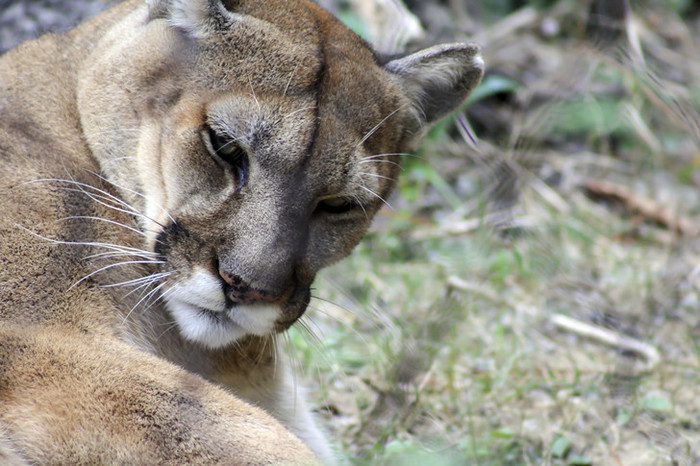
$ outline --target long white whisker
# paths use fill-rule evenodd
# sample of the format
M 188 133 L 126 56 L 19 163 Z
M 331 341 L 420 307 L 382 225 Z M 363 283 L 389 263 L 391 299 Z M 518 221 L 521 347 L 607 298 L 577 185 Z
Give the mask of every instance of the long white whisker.
M 250 75 L 248 74 L 247 78 L 248 78 L 249 83 L 253 97 L 258 107 L 259 112 L 262 108 L 260 103 L 256 95 L 252 82 Z
M 315 349 L 315 353 L 319 355 L 326 365 L 332 365 L 333 358 L 326 344 L 325 346 L 324 339 L 318 334 L 322 332 L 318 324 L 307 316 L 304 316 L 296 322 L 295 325 L 298 329 L 300 334 L 309 345 L 311 347 Z M 318 329 L 318 333 L 312 329 L 312 325 Z M 310 308 L 316 311 L 316 307 L 310 306 Z
M 94 186 L 73 180 L 54 178 L 48 178 L 44 179 L 33 180 L 23 184 L 31 184 L 39 182 L 51 182 L 71 184 L 81 188 L 79 191 L 89 196 L 95 195 L 88 192 L 83 188 L 86 188 L 95 191 L 101 195 L 133 211 L 133 213 L 139 213 L 135 208 L 116 196 L 115 196 L 108 192 Z M 90 172 L 92 174 L 97 176 L 104 181 L 110 182 L 96 173 Z
M 311 319 L 300 319 L 295 323 L 302 329 L 303 329 L 306 334 L 306 336 L 310 337 L 314 344 L 323 345 L 323 341 L 311 328 L 309 323 Z M 309 322 L 306 321 L 309 320 Z
M 273 378 L 276 379 L 278 364 L 279 344 L 277 338 L 271 335 L 269 339 L 271 343 L 272 348 L 273 360 Z M 293 377 L 293 386 L 296 391 L 296 385 L 297 387 L 295 376 L 296 371 L 292 371 Z M 287 332 L 284 332 L 284 336 L 288 336 Z M 296 401 L 296 396 L 294 398 Z
M 126 261 L 108 265 L 90 273 L 76 282 L 68 288 L 68 292 L 69 291 L 76 286 L 82 282 L 99 273 L 110 269 L 119 266 L 141 264 L 164 264 L 164 261 L 143 260 L 141 261 Z
M 120 185 L 111 180 L 108 179 L 101 175 L 101 174 L 89 171 L 89 172 L 111 185 L 123 191 L 129 192 L 133 194 L 146 200 L 149 200 L 145 195 L 139 192 L 126 187 Z M 177 223 L 164 206 L 158 205 L 156 206 L 169 218 L 171 222 L 175 224 Z
M 58 240 L 41 235 L 19 224 L 15 223 L 15 226 L 23 230 L 32 235 L 50 243 L 58 245 L 86 246 L 100 248 L 120 252 L 133 252 L 136 256 L 140 253 L 148 254 L 150 252 L 139 249 L 126 246 L 109 243 L 76 241 L 68 241 Z
M 301 108 L 291 112 L 279 119 L 281 121 L 294 115 L 298 113 L 313 109 L 316 107 L 314 106 L 310 106 L 302 108 Z
M 130 316 L 134 311 L 136 309 L 140 306 L 140 304 L 159 291 L 166 283 L 161 283 L 160 285 L 156 287 L 140 299 L 131 309 L 126 315 L 123 320 L 123 322 L 126 322 Z M 144 312 L 151 307 L 149 306 L 144 310 Z
M 396 179 L 381 175 L 367 172 L 360 172 L 357 174 L 364 176 L 368 176 L 387 180 L 392 182 L 396 181 Z
M 67 191 L 81 192 L 99 204 L 111 209 L 143 218 L 152 222 L 162 227 L 164 227 L 161 223 L 147 216 L 131 205 L 119 198 L 106 191 L 91 185 L 73 180 L 54 178 L 55 179 L 48 178 L 29 181 L 22 184 L 29 184 L 37 182 L 53 182 L 70 184 L 78 187 L 78 189 L 62 188 Z M 139 193 L 119 186 L 96 173 L 88 171 L 90 173 L 104 181 L 113 185 L 121 189 L 124 189 L 140 196 L 145 197 Z M 121 208 L 111 205 L 108 201 L 114 202 L 124 208 Z M 86 188 L 95 192 L 88 192 L 85 188 Z M 168 214 L 171 220 L 174 221 Z
M 370 189 L 363 185 L 360 185 L 360 188 L 363 189 L 371 194 L 383 202 L 389 209 L 393 210 L 393 207 L 384 199 L 379 195 Z
M 162 228 L 166 228 L 161 223 L 145 215 L 127 203 L 122 201 L 117 198 L 105 196 L 88 192 L 82 189 L 63 188 L 67 191 L 78 192 L 84 193 L 94 201 L 99 204 L 116 211 L 136 216 L 154 223 Z M 113 201 L 125 206 L 125 208 L 117 207 L 107 202 L 108 201 Z
M 92 254 L 85 257 L 86 260 L 94 259 L 115 258 L 132 257 L 136 257 L 146 259 L 154 259 L 158 257 L 158 254 L 153 252 L 145 251 L 139 253 L 131 252 L 120 251 L 118 252 L 105 252 Z
M 155 280 L 151 281 L 148 281 L 136 287 L 124 295 L 123 298 L 125 299 L 133 294 L 134 294 L 140 291 L 142 292 L 140 296 L 144 296 L 143 295 L 149 287 L 153 285 L 154 283 L 158 281 L 159 280 Z
M 396 156 L 405 157 L 414 156 L 414 154 L 408 153 L 384 153 L 380 154 L 375 154 L 370 156 L 364 157 L 363 156 L 363 160 L 370 160 L 385 157 L 392 156 Z
M 359 147 L 381 127 L 388 119 L 404 108 L 408 104 L 405 104 L 400 106 L 389 114 L 370 130 L 360 141 L 357 145 Z
M 214 152 L 218 155 L 219 152 L 225 149 L 230 145 L 235 144 L 239 143 L 237 142 L 242 138 L 234 138 L 229 140 L 217 150 Z
M 389 160 L 365 160 L 358 161 L 358 165 L 370 163 L 386 163 L 394 165 L 400 168 L 402 168 L 400 164 L 396 162 Z
M 140 312 L 146 312 L 152 308 L 156 303 L 162 299 L 162 296 L 157 293 L 162 287 L 167 284 L 164 282 L 157 286 L 155 289 L 148 293 L 147 298 L 145 302 L 145 306 Z
M 286 85 L 283 93 L 283 97 L 286 97 L 288 91 L 291 84 L 293 78 L 299 67 L 301 63 L 302 62 L 297 62 L 294 69 L 290 75 L 289 79 Z
M 156 338 L 156 340 L 160 340 L 164 335 L 175 328 L 177 328 L 178 325 L 176 321 L 172 321 L 165 329 L 164 331 L 159 334 Z M 235 350 L 235 345 L 234 348 Z
M 310 305 L 309 308 L 316 312 L 320 313 L 338 323 L 351 332 L 356 337 L 364 343 L 369 346 L 369 341 L 366 335 L 360 332 L 342 320 L 321 308 L 315 305 Z M 346 313 L 350 314 L 351 312 L 346 308 L 330 300 L 313 295 L 313 299 L 324 302 L 336 307 Z M 387 328 L 393 329 L 393 323 L 384 317 L 380 315 L 373 308 L 373 315 L 379 318 Z
M 369 220 L 369 216 L 363 204 L 357 195 L 353 194 L 351 196 L 356 203 L 358 205 L 359 205 L 363 212 L 366 218 Z
M 78 219 L 93 220 L 100 221 L 115 225 L 129 230 L 135 233 L 144 237 L 148 238 L 148 235 L 142 231 L 135 228 L 113 220 L 100 217 L 92 216 L 70 216 L 60 219 L 60 221 Z
M 102 285 L 103 288 L 107 288 L 136 285 L 144 283 L 149 284 L 170 276 L 174 272 L 162 272 L 160 273 L 152 274 L 147 276 L 121 282 L 106 285 Z
M 161 334 L 156 337 L 156 341 L 163 337 L 163 336 L 178 325 L 176 321 L 172 321 L 170 325 L 169 324 Z M 172 287 L 168 289 L 159 296 L 158 300 L 164 300 L 168 294 L 172 292 L 177 288 L 177 284 Z M 240 350 L 235 342 L 231 349 L 235 349 L 233 350 L 240 352 Z
M 173 292 L 174 288 L 175 287 L 171 287 L 159 295 L 155 302 L 157 302 L 160 300 L 164 300 L 168 294 Z

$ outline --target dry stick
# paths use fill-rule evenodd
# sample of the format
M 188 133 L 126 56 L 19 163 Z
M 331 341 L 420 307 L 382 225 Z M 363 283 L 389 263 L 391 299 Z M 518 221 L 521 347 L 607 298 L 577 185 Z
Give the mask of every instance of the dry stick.
M 607 182 L 596 180 L 588 180 L 581 184 L 585 190 L 594 195 L 603 197 L 618 201 L 626 208 L 631 211 L 639 213 L 646 219 L 654 221 L 665 226 L 671 230 L 687 236 L 693 236 L 698 234 L 698 229 L 691 220 L 675 214 L 671 209 L 658 203 L 652 199 L 638 196 L 628 189 L 624 187 Z
M 646 361 L 645 371 L 650 371 L 660 362 L 661 358 L 658 350 L 653 346 L 633 338 L 608 329 L 590 324 L 559 314 L 555 314 L 549 319 L 555 326 L 573 333 L 620 349 L 641 355 Z M 501 302 L 516 307 L 512 304 L 492 291 L 467 282 L 458 277 L 453 276 L 448 278 L 448 285 L 458 290 L 477 294 L 494 302 Z
M 661 358 L 658 350 L 653 346 L 633 338 L 608 329 L 590 324 L 559 314 L 555 314 L 549 319 L 555 326 L 568 331 L 605 344 L 641 355 L 647 362 L 645 370 L 650 371 L 660 362 Z
M 461 291 L 477 295 L 494 303 L 505 303 L 510 304 L 502 297 L 495 292 L 486 287 L 483 287 L 466 281 L 456 276 L 450 276 L 447 280 L 448 286 Z

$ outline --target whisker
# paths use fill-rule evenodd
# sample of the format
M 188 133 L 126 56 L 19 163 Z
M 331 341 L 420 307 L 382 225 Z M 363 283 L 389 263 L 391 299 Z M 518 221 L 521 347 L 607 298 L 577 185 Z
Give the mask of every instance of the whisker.
M 156 340 L 160 340 L 164 335 L 172 330 L 178 326 L 177 322 L 173 320 L 170 323 L 165 329 L 165 330 L 156 337 Z
M 378 158 L 391 156 L 408 157 L 415 156 L 415 154 L 407 153 L 384 153 L 380 154 L 375 154 L 370 156 L 364 157 L 363 156 L 363 161 L 366 160 L 370 160 Z
M 113 220 L 100 217 L 92 216 L 70 216 L 59 219 L 59 221 L 72 220 L 79 219 L 100 221 L 122 227 L 144 237 L 148 238 L 148 235 L 142 231 L 135 228 Z
M 83 246 L 100 248 L 120 252 L 128 252 L 150 254 L 150 252 L 135 248 L 126 246 L 109 243 L 78 241 L 68 241 L 58 240 L 41 235 L 19 224 L 15 223 L 15 226 L 36 237 L 53 244 L 62 245 Z
M 138 299 L 141 301 L 148 292 L 150 294 L 149 290 L 152 286 L 155 282 L 150 281 L 138 286 L 127 293 L 123 297 L 124 300 L 133 294 L 140 292 Z
M 364 344 L 369 346 L 370 342 L 366 335 L 360 332 L 352 326 L 320 307 L 311 304 L 308 308 L 321 314 L 341 325 Z M 373 308 L 372 308 L 372 316 L 382 323 L 382 325 L 394 333 L 395 326 L 392 322 Z M 348 314 L 353 314 L 348 309 L 330 300 L 317 296 L 313 295 L 312 298 L 319 301 L 329 304 L 339 309 Z
M 133 210 L 134 214 L 139 212 L 130 205 L 118 197 L 108 192 L 94 186 L 73 180 L 54 178 L 47 178 L 43 179 L 33 180 L 22 184 L 31 184 L 39 182 L 50 182 L 71 184 L 83 189 L 78 190 L 89 196 L 95 195 L 84 190 L 84 188 L 90 189 L 111 200 L 129 209 Z M 88 172 L 108 182 L 110 182 L 100 175 L 93 172 Z
M 369 215 L 366 210 L 364 206 L 362 200 L 361 202 L 360 198 L 355 194 L 350 195 L 357 205 L 359 205 L 363 212 L 367 220 L 368 219 L 369 221 Z
M 254 361 L 255 365 L 259 365 L 262 361 L 264 357 L 266 350 L 272 339 L 267 337 L 268 336 L 264 336 L 259 339 L 262 341 L 262 346 L 255 357 Z
M 270 340 L 272 345 L 273 359 L 273 379 L 276 379 L 278 363 L 279 347 L 278 339 L 271 335 Z M 293 386 L 296 387 L 296 379 L 295 375 L 294 375 L 296 371 L 291 371 L 293 375 Z M 285 336 L 288 336 L 287 332 L 283 332 Z M 296 399 L 296 396 L 293 398 Z M 288 339 L 285 341 L 289 341 Z
M 151 297 L 161 289 L 167 283 L 162 283 L 152 290 L 138 301 L 131 309 L 126 315 L 123 320 L 124 324 L 134 311 L 140 304 L 146 300 Z M 143 313 L 150 308 L 150 306 L 143 310 Z
M 393 182 L 397 181 L 396 180 L 396 179 L 381 175 L 367 172 L 359 172 L 358 174 L 362 176 L 368 176 L 387 180 Z
M 358 165 L 370 163 L 386 163 L 391 164 L 403 170 L 403 168 L 399 163 L 389 160 L 366 160 L 366 159 L 358 162 L 357 161 Z
M 302 62 L 297 62 L 294 69 L 290 75 L 289 79 L 286 85 L 283 93 L 283 97 L 286 97 L 288 91 L 291 84 L 293 78 L 299 67 L 301 63 Z
M 363 185 L 359 185 L 360 188 L 363 189 L 371 194 L 383 202 L 389 209 L 393 210 L 393 207 L 384 199 L 379 195 L 370 189 Z
M 296 402 L 298 399 L 297 392 L 298 388 L 297 377 L 298 370 L 296 370 L 300 365 L 298 360 L 295 361 L 293 357 L 293 352 L 288 351 L 283 354 L 285 354 L 292 370 L 290 371 L 292 379 L 292 398 L 295 404 L 294 409 L 296 409 Z M 292 348 L 293 346 L 289 332 L 283 332 L 282 337 L 287 348 Z M 276 375 L 277 364 L 275 360 L 275 373 Z
M 171 287 L 164 292 L 160 294 L 156 300 L 155 299 L 154 304 L 158 302 L 159 301 L 164 301 L 169 293 L 172 293 L 174 289 L 174 287 Z
M 146 295 L 145 307 L 139 312 L 144 313 L 148 311 L 162 299 L 162 296 L 157 294 L 160 289 L 166 285 L 165 281 L 159 285 L 154 289 Z
M 73 180 L 54 178 L 48 178 L 30 181 L 22 184 L 30 184 L 38 182 L 49 182 L 64 183 L 77 186 L 77 190 L 65 187 L 61 189 L 68 191 L 79 192 L 84 194 L 99 204 L 108 208 L 124 213 L 131 214 L 152 222 L 164 229 L 164 225 L 154 219 L 147 216 L 134 207 L 118 197 L 106 191 L 91 185 Z M 124 189 L 135 194 L 146 198 L 141 194 L 117 185 L 99 174 L 91 171 L 87 171 L 102 180 L 120 189 Z M 109 202 L 113 202 L 121 206 L 121 208 L 110 204 Z M 90 193 L 87 189 L 95 191 Z M 170 219 L 174 221 L 166 212 Z
M 314 344 L 325 346 L 322 339 L 310 328 L 310 323 L 306 321 L 311 319 L 299 319 L 296 324 L 305 332 L 307 337 L 310 337 Z
M 325 344 L 323 339 L 312 329 L 311 325 L 314 325 L 320 332 L 320 327 L 311 319 L 305 315 L 295 323 L 295 327 L 299 329 L 299 334 L 310 347 L 314 349 L 314 354 L 321 359 L 324 363 L 315 367 L 317 376 L 320 380 L 320 365 L 330 366 L 334 363 L 334 359 L 327 345 Z M 316 310 L 313 306 L 309 306 L 312 310 Z M 290 359 L 292 355 L 290 352 Z M 285 336 L 289 337 L 286 333 Z
M 261 111 L 262 109 L 261 105 L 258 99 L 254 90 L 253 84 L 249 73 L 247 77 L 250 86 L 253 97 L 258 107 L 258 110 Z
M 101 205 L 116 211 L 139 217 L 152 222 L 163 228 L 166 228 L 161 223 L 140 212 L 132 206 L 125 202 L 113 197 L 108 197 L 101 195 L 87 192 L 82 189 L 64 188 L 64 190 L 71 192 L 80 192 L 85 194 L 97 203 Z M 117 207 L 108 203 L 107 201 L 114 201 L 126 207 L 126 208 Z
M 225 149 L 229 146 L 235 144 L 239 143 L 237 142 L 242 138 L 233 138 L 229 140 L 217 150 L 214 152 L 218 155 L 219 152 Z
M 67 291 L 69 291 L 82 282 L 97 274 L 115 267 L 127 265 L 146 264 L 163 264 L 166 262 L 162 261 L 144 260 L 142 261 L 126 261 L 108 265 L 90 273 L 84 277 L 79 280 L 69 287 Z
M 141 284 L 141 283 L 146 282 L 146 284 L 152 283 L 167 277 L 173 274 L 173 272 L 163 272 L 159 273 L 153 274 L 147 276 L 125 281 L 101 286 L 103 288 L 108 288 L 126 286 Z
M 136 257 L 146 259 L 154 259 L 158 257 L 157 253 L 146 251 L 140 253 L 128 252 L 109 252 L 97 253 L 89 255 L 85 257 L 86 260 L 95 259 L 115 258 L 132 257 Z
M 291 112 L 288 114 L 282 117 L 277 121 L 281 121 L 290 117 L 298 113 L 317 108 L 314 106 L 306 106 L 308 107 L 301 108 Z
M 377 310 L 374 306 L 371 306 L 367 309 L 371 312 L 371 316 L 374 321 L 379 323 L 393 333 L 396 333 L 398 329 L 394 321 L 385 314 Z M 348 314 L 355 314 L 351 310 L 333 301 L 315 295 L 314 298 L 331 305 L 339 309 Z M 341 293 L 347 298 L 351 299 L 348 295 L 341 290 Z M 330 283 L 337 289 L 339 289 L 338 285 L 334 283 Z M 330 318 L 334 317 L 329 315 Z
M 129 188 L 122 186 L 115 182 L 106 178 L 100 174 L 91 171 L 87 171 L 90 173 L 109 184 L 123 191 L 129 192 L 133 194 L 146 200 L 149 200 L 145 195 L 139 192 Z M 177 224 L 175 220 L 163 206 L 157 205 L 158 208 L 169 218 L 172 223 Z M 153 222 L 158 223 L 154 219 Z
M 376 132 L 388 119 L 404 108 L 407 104 L 403 104 L 393 111 L 383 119 L 364 136 L 357 145 L 357 147 L 361 146 L 364 142 Z
M 136 287 L 127 293 L 123 296 L 123 300 L 134 294 L 140 291 L 141 291 L 140 297 L 141 296 L 142 297 L 148 288 L 158 281 L 159 280 L 155 280 L 151 281 L 148 281 Z

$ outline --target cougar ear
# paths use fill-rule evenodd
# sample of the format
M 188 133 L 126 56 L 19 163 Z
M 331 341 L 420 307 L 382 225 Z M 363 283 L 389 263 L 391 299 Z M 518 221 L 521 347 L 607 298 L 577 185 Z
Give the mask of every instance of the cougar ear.
M 400 80 L 404 90 L 411 101 L 417 115 L 423 125 L 430 125 L 456 109 L 463 103 L 471 92 L 480 83 L 484 70 L 484 62 L 480 55 L 480 47 L 474 43 L 456 43 L 434 46 L 401 58 L 391 60 L 385 65 L 385 69 L 397 76 Z
M 230 28 L 238 19 L 238 15 L 227 9 L 222 0 L 147 0 L 149 12 L 149 20 L 162 18 L 168 20 L 171 25 L 184 31 L 195 38 L 202 38 L 216 31 Z M 231 7 L 235 6 L 236 1 L 230 1 L 226 3 Z

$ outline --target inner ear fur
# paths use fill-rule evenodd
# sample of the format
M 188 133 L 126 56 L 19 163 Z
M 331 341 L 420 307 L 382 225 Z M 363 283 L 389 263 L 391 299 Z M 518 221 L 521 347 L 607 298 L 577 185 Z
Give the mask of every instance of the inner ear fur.
M 233 12 L 238 5 L 239 0 L 147 0 L 149 11 L 149 20 L 158 19 L 166 19 L 173 26 L 183 30 L 194 37 L 204 37 L 219 30 L 230 27 L 239 17 Z
M 434 46 L 398 59 L 390 60 L 384 68 L 398 77 L 405 92 L 411 101 L 417 116 L 423 125 L 430 125 L 458 108 L 480 82 L 484 72 L 484 63 L 481 57 L 479 44 L 474 43 L 455 43 Z

